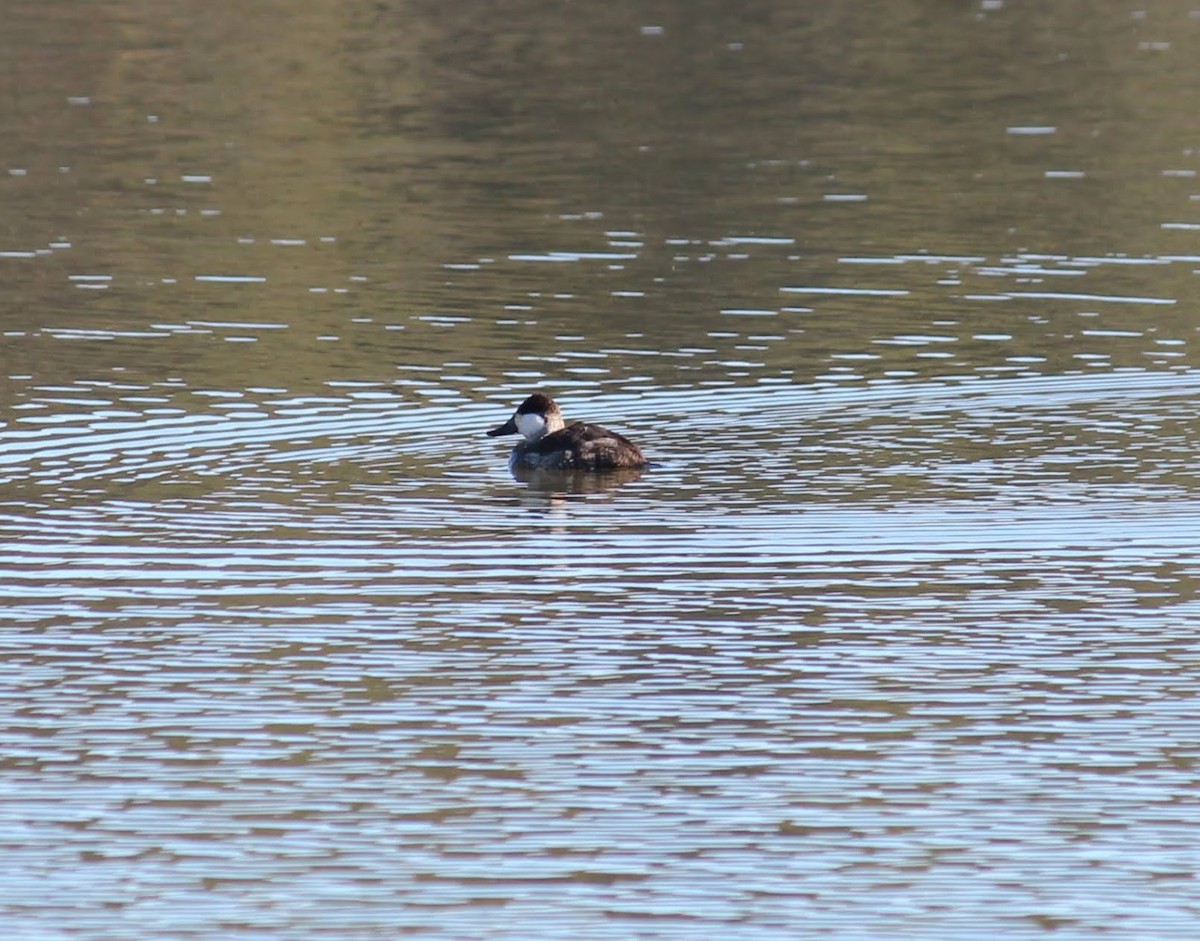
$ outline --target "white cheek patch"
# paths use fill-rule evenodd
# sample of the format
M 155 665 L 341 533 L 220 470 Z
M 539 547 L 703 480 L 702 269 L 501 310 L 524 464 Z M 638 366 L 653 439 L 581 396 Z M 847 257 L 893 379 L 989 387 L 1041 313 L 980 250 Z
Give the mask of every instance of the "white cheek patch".
M 515 421 L 518 431 L 528 440 L 534 440 L 544 435 L 546 430 L 546 421 L 543 415 L 531 413 L 515 415 Z

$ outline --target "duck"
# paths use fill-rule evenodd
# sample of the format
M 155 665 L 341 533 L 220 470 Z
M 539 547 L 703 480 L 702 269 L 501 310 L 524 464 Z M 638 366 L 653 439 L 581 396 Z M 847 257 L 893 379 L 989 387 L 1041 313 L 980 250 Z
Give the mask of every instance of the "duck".
M 524 436 L 511 452 L 509 464 L 510 469 L 598 471 L 643 468 L 649 464 L 640 449 L 625 437 L 598 425 L 581 422 L 566 425 L 559 407 L 553 399 L 542 392 L 534 392 L 520 404 L 507 422 L 487 432 L 488 437 L 516 434 Z

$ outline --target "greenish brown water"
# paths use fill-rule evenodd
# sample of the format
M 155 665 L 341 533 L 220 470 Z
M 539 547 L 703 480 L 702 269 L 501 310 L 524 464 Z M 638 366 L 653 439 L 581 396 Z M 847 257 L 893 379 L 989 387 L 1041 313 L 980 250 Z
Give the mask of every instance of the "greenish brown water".
M 848 4 L 257 4 L 236 11 L 199 3 L 5 4 L 0 93 L 0 651 L 7 680 L 0 689 L 0 923 L 4 939 L 383 938 L 593 939 L 1192 938 L 1196 928 L 1198 660 L 1197 274 L 1200 270 L 1200 15 L 1186 5 Z M 534 387 L 640 443 L 657 466 L 630 477 L 513 481 L 502 442 L 484 437 Z

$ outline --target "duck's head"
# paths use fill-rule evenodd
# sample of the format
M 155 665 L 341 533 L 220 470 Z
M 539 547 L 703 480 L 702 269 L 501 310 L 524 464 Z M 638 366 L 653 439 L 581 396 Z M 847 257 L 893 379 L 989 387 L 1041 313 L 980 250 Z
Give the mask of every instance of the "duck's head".
M 511 418 L 504 424 L 487 432 L 488 436 L 498 436 L 519 433 L 529 442 L 536 441 L 545 435 L 559 430 L 565 427 L 561 411 L 556 403 L 548 396 L 539 392 L 531 395 L 518 407 Z

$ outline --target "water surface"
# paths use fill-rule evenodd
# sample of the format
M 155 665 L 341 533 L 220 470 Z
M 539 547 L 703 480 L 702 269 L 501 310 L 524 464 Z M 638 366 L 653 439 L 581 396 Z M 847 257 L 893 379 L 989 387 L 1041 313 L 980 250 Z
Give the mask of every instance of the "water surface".
M 746 938 L 1191 938 L 1195 931 L 1197 648 L 1196 275 L 1200 269 L 1195 12 L 1185 4 L 1075 8 L 744 5 L 257 5 L 234 16 L 183 0 L 158 6 L 9 5 L 4 36 L 0 336 L 0 713 L 0 916 L 6 938 Z M 657 465 L 638 475 L 513 480 L 502 441 L 483 436 L 535 387 L 641 443 Z

